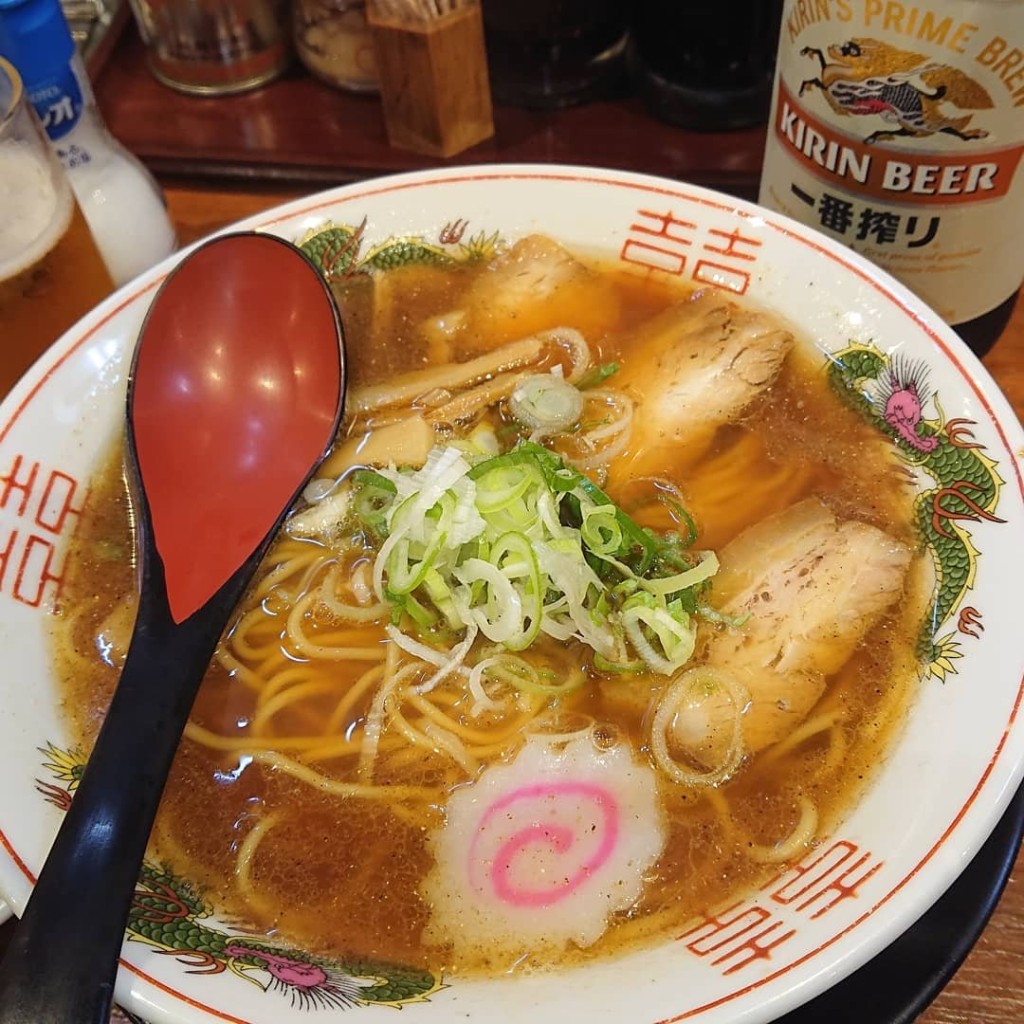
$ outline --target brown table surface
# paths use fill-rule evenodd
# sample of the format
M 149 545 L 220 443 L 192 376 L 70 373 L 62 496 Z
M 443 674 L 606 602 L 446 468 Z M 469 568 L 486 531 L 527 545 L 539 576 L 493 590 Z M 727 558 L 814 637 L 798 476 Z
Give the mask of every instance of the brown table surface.
M 1019 859 L 1001 900 L 982 936 L 953 979 L 918 1019 L 918 1024 L 1021 1024 L 1024 1020 L 1024 857 Z M 213 185 L 176 178 L 163 178 L 169 209 L 184 244 L 227 224 L 299 195 L 306 191 L 284 186 Z M 1022 300 L 1001 339 L 984 361 L 1019 415 L 1024 419 L 1024 304 Z M 14 923 L 0 927 L 0 950 L 6 947 Z M 867 1019 L 857 1024 L 878 1024 Z
M 649 116 L 638 99 L 629 95 L 555 111 L 533 111 L 504 106 L 494 107 L 495 136 L 445 161 L 389 147 L 378 97 L 359 96 L 333 88 L 305 74 L 297 63 L 281 78 L 251 92 L 234 96 L 193 97 L 161 85 L 146 70 L 144 49 L 132 22 L 116 25 L 108 47 L 96 57 L 92 70 L 96 97 L 106 123 L 114 135 L 158 174 L 196 174 L 231 182 L 284 181 L 310 189 L 390 173 L 455 163 L 526 162 L 579 164 L 660 174 L 749 196 L 756 190 L 766 133 L 761 125 L 737 131 L 696 133 L 667 125 Z

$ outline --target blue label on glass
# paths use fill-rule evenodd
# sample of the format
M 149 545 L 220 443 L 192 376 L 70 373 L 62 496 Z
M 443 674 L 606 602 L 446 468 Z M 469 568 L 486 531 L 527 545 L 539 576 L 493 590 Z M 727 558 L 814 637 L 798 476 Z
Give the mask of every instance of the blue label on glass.
M 81 89 L 71 66 L 69 65 L 52 77 L 27 87 L 28 96 L 50 139 L 56 141 L 67 135 L 77 124 L 83 111 L 84 101 Z

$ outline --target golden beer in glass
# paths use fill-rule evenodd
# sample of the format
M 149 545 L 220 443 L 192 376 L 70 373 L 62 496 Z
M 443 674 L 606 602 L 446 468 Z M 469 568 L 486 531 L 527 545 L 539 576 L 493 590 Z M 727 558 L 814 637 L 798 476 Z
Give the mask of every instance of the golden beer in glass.
M 92 307 L 113 290 L 113 284 L 62 169 L 25 98 L 20 78 L 11 64 L 0 57 L 0 396 L 6 393 L 42 352 Z

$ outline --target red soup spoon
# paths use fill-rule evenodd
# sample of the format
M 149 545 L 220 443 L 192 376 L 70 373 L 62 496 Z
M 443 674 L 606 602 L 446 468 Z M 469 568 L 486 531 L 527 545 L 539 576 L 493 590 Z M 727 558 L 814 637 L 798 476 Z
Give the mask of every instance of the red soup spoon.
M 128 456 L 140 565 L 140 605 L 130 647 L 116 692 L 83 776 L 0 969 L 0 1023 L 9 1024 L 106 1024 L 130 901 L 164 783 L 199 684 L 224 627 L 286 513 L 335 438 L 343 406 L 345 374 L 340 318 L 330 291 L 314 266 L 292 245 L 269 235 L 241 233 L 217 237 L 194 250 L 161 285 L 142 328 L 129 379 L 127 405 Z

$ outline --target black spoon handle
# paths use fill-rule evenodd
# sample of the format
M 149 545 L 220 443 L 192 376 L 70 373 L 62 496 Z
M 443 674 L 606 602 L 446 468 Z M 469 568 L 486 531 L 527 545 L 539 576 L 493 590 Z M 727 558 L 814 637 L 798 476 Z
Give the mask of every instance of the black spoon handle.
M 247 232 L 216 237 L 192 251 L 164 281 L 146 316 L 129 375 L 127 408 L 129 480 L 143 570 L 140 609 L 125 667 L 82 780 L 0 970 L 0 1024 L 107 1024 L 127 915 L 143 855 L 171 763 L 200 682 L 222 630 L 283 519 L 338 432 L 346 389 L 340 316 L 325 278 L 301 251 L 274 236 Z M 151 517 L 150 499 L 160 515 Z
M 142 588 L 143 601 L 121 679 L 84 774 L 0 969 L 0 1024 L 107 1024 L 125 924 L 148 837 L 169 769 L 197 689 L 237 594 L 252 570 L 248 562 L 205 606 L 181 624 L 174 624 L 167 606 L 160 562 L 156 559 L 155 579 Z

